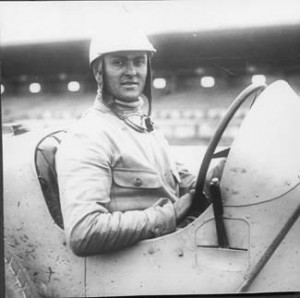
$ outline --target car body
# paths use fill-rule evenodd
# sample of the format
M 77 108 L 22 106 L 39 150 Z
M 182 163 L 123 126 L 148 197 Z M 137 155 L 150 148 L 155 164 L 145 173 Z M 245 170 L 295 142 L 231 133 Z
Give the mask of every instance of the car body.
M 3 136 L 4 190 L 4 223 L 5 245 L 21 263 L 40 294 L 51 297 L 63 297 L 149 295 L 209 294 L 243 292 L 294 292 L 300 290 L 300 218 L 300 134 L 300 98 L 285 81 L 279 81 L 270 85 L 259 95 L 244 121 L 231 147 L 225 166 L 220 186 L 223 203 L 223 212 L 221 219 L 225 227 L 228 241 L 228 247 L 220 247 L 213 204 L 188 225 L 183 228 L 178 228 L 176 232 L 158 238 L 142 241 L 133 246 L 117 252 L 86 257 L 75 256 L 67 246 L 62 225 L 45 199 L 45 194 L 36 164 L 36 150 L 43 139 L 54 131 L 31 131 L 20 134 L 7 134 Z

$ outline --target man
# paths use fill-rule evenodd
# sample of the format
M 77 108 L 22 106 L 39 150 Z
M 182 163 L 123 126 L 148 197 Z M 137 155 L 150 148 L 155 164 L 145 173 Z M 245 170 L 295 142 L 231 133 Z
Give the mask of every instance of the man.
M 90 62 L 98 87 L 97 96 L 93 107 L 89 109 L 75 126 L 69 132 L 63 141 L 57 153 L 56 163 L 65 231 L 68 243 L 74 253 L 80 256 L 110 252 L 132 245 L 141 240 L 161 236 L 175 231 L 177 225 L 187 213 L 192 203 L 192 193 L 195 177 L 172 159 L 167 142 L 153 127 L 150 119 L 151 105 L 151 74 L 150 59 L 155 50 L 145 35 L 136 28 L 125 26 L 107 34 L 99 34 L 92 40 L 90 50 Z M 148 100 L 149 113 L 146 117 L 142 111 L 142 106 Z

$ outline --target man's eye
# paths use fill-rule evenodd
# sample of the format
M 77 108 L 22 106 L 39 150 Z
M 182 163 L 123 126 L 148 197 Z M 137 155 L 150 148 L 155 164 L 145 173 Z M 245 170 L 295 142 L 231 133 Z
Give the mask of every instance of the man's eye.
M 146 62 L 147 61 L 143 58 L 139 58 L 135 60 L 134 63 L 136 66 L 141 66 L 145 64 Z
M 119 59 L 115 59 L 114 61 L 113 59 L 113 64 L 116 66 L 123 66 L 124 63 L 123 60 Z

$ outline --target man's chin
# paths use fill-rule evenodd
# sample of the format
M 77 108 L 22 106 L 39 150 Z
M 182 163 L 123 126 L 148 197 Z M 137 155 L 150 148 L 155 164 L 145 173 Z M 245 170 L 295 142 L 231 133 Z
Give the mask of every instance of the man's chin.
M 130 102 L 134 102 L 139 100 L 140 94 L 133 94 L 135 95 L 120 96 L 119 100 L 130 103 Z

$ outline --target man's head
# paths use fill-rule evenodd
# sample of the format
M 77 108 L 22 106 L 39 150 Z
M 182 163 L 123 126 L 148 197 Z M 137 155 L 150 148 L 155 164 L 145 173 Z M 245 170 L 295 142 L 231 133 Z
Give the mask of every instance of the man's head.
M 103 97 L 108 96 L 129 102 L 137 99 L 143 92 L 151 102 L 151 76 L 150 57 L 155 51 L 154 47 L 149 41 L 146 35 L 134 24 L 127 23 L 110 28 L 101 28 L 92 40 L 90 48 L 90 63 L 93 69 L 94 75 L 98 85 L 98 91 L 102 93 Z
M 148 56 L 145 51 L 119 51 L 121 52 L 110 53 L 103 56 L 102 62 L 93 64 L 93 69 L 95 77 L 99 85 L 103 83 L 103 90 L 102 88 L 103 95 L 110 95 L 113 97 L 123 101 L 130 102 L 134 101 L 143 93 L 146 82 L 147 74 Z

